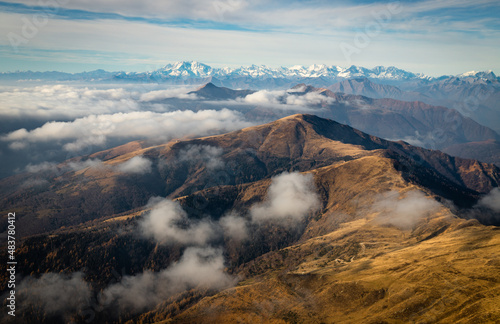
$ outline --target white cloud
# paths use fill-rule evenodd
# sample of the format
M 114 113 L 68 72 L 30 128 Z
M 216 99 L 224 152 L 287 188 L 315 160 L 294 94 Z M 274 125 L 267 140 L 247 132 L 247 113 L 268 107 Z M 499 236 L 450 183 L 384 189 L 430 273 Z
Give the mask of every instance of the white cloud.
M 140 110 L 140 106 L 137 101 L 139 96 L 139 92 L 122 88 L 101 89 L 82 86 L 73 86 L 61 84 L 55 85 L 47 85 L 17 88 L 7 87 L 0 89 L 0 116 L 9 117 L 24 117 L 46 119 L 65 118 L 69 119 L 86 116 L 92 114 L 106 114 L 118 112 L 128 112 Z
M 85 308 L 90 303 L 91 291 L 90 285 L 83 280 L 83 273 L 77 272 L 70 275 L 65 275 L 54 273 L 45 273 L 38 279 L 31 277 L 25 279 L 17 286 L 18 299 L 22 307 L 37 306 L 42 308 L 46 314 L 52 315 L 65 315 L 69 313 L 74 313 Z
M 283 110 L 312 111 L 317 110 L 310 106 L 316 106 L 322 104 L 331 104 L 336 100 L 316 92 L 311 92 L 301 95 L 294 94 L 298 91 L 295 89 L 291 90 L 261 90 L 248 95 L 243 98 L 238 98 L 235 102 L 254 105 L 260 105 L 277 109 Z
M 237 278 L 224 272 L 225 264 L 222 250 L 218 248 L 206 247 L 191 247 L 186 249 L 178 262 L 172 264 L 167 268 L 158 272 L 146 271 L 135 276 L 124 276 L 120 282 L 111 285 L 104 289 L 98 299 L 99 303 L 96 307 L 107 310 L 117 305 L 121 311 L 136 312 L 152 307 L 174 295 L 194 288 L 205 289 L 223 289 L 231 287 L 237 282 Z M 68 276 L 54 273 L 45 273 L 39 279 L 29 278 L 22 281 L 18 286 L 19 300 L 20 304 L 23 308 L 33 306 L 42 308 L 46 314 L 65 316 L 70 322 L 70 316 L 84 309 L 90 305 L 92 291 L 90 285 L 83 280 L 83 274 L 78 272 Z
M 488 194 L 480 199 L 478 203 L 479 206 L 488 208 L 494 211 L 495 212 L 500 212 L 500 188 L 493 188 Z
M 42 162 L 42 163 L 34 165 L 33 164 L 29 164 L 25 167 L 25 171 L 30 173 L 49 172 L 58 172 L 57 163 L 51 162 Z
M 155 101 L 159 101 L 170 98 L 174 98 L 194 100 L 199 99 L 194 93 L 187 93 L 193 89 L 189 89 L 181 88 L 179 89 L 174 89 L 158 90 L 145 93 L 140 96 L 140 101 L 147 102 Z
M 312 174 L 289 173 L 285 172 L 273 178 L 267 193 L 266 199 L 261 203 L 256 204 L 251 207 L 250 212 L 253 222 L 260 223 L 269 222 L 292 226 L 302 221 L 311 212 L 318 210 L 320 207 L 320 201 L 315 188 Z
M 152 238 L 161 243 L 170 243 L 188 245 L 204 245 L 217 235 L 214 226 L 208 221 L 193 221 L 189 219 L 187 214 L 178 202 L 162 198 L 154 198 L 150 200 L 151 210 L 140 222 L 141 233 L 148 238 Z
M 195 288 L 223 289 L 233 286 L 237 280 L 224 272 L 225 265 L 221 249 L 192 247 L 186 249 L 179 262 L 175 263 L 168 268 L 159 272 L 146 271 L 136 276 L 129 276 L 122 278 L 122 281 L 107 288 L 103 291 L 101 300 L 105 300 L 108 304 L 117 303 L 120 309 L 139 311 L 154 306 L 159 303 L 180 292 Z
M 403 229 L 411 229 L 422 219 L 430 215 L 439 211 L 442 206 L 440 203 L 431 198 L 427 197 L 423 192 L 416 190 L 408 192 L 403 198 L 398 191 L 391 191 L 387 193 L 379 195 L 375 198 L 376 200 L 372 207 L 372 212 L 378 212 L 377 221 L 383 224 L 390 224 Z
M 218 147 L 207 145 L 191 145 L 186 148 L 182 150 L 178 154 L 178 160 L 181 162 L 185 162 L 194 163 L 203 162 L 208 170 L 211 170 L 223 168 L 225 164 L 222 159 L 223 149 Z
M 143 174 L 150 173 L 152 170 L 152 161 L 142 156 L 136 156 L 128 160 L 123 163 L 120 164 L 115 168 L 119 171 L 125 173 L 139 174 Z
M 230 213 L 224 216 L 219 219 L 219 223 L 222 228 L 224 232 L 224 235 L 238 241 L 242 241 L 248 238 L 248 221 L 234 212 L 230 212 Z
M 103 147 L 108 140 L 118 139 L 123 140 L 152 139 L 159 141 L 167 141 L 173 138 L 179 138 L 187 136 L 200 136 L 221 133 L 243 128 L 253 125 L 245 120 L 241 114 L 227 109 L 219 110 L 204 110 L 196 112 L 190 111 L 176 111 L 164 113 L 157 113 L 148 111 L 124 113 L 117 113 L 109 115 L 93 115 L 77 119 L 71 122 L 49 122 L 40 127 L 30 131 L 23 129 L 16 130 L 0 137 L 0 140 L 10 143 L 11 147 L 20 145 L 25 146 L 31 143 L 64 142 L 63 147 L 66 151 L 78 151 L 90 147 Z
M 96 159 L 88 159 L 90 160 L 80 161 L 76 162 L 72 161 L 63 166 L 62 170 L 73 171 L 77 171 L 89 168 L 98 169 L 105 169 L 110 167 L 106 165 L 100 160 Z

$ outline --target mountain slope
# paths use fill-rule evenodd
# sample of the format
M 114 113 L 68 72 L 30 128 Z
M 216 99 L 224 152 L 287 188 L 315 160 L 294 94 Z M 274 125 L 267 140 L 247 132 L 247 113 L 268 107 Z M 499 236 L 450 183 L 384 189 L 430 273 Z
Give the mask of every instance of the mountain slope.
M 497 167 L 476 161 L 450 157 L 440 152 L 417 148 L 402 142 L 392 142 L 369 135 L 345 125 L 310 115 L 293 115 L 271 123 L 221 135 L 189 140 L 175 141 L 152 147 L 145 147 L 144 143 L 134 144 L 64 163 L 55 170 L 42 171 L 35 174 L 24 174 L 4 179 L 0 183 L 3 189 L 0 210 L 18 210 L 23 217 L 20 221 L 20 233 L 27 234 L 39 233 L 119 213 L 145 205 L 151 196 L 163 196 L 176 197 L 190 194 L 208 187 L 220 185 L 236 185 L 268 178 L 285 171 L 306 171 L 368 156 L 382 156 L 392 159 L 408 180 L 425 186 L 460 205 L 472 205 L 479 194 L 485 194 L 500 183 L 500 173 Z M 121 165 L 139 156 L 151 162 L 150 172 L 143 174 L 128 174 L 121 171 Z M 219 179 L 213 175 L 222 172 Z M 104 162 L 92 160 L 100 157 Z

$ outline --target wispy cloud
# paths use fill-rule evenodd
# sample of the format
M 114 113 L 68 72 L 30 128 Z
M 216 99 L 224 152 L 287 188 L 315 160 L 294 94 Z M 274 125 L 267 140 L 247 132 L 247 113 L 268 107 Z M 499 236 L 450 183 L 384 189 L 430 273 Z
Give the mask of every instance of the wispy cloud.
M 75 49 L 91 51 L 108 57 L 107 62 L 97 60 L 93 66 L 111 65 L 146 70 L 147 62 L 174 61 L 181 59 L 193 59 L 212 64 L 244 65 L 254 63 L 264 63 L 269 65 L 322 63 L 343 65 L 345 61 L 339 49 L 339 43 L 352 41 L 371 22 L 384 15 L 388 7 L 397 3 L 401 9 L 386 22 L 379 35 L 373 39 L 365 54 L 356 58 L 356 64 L 368 66 L 383 65 L 396 65 L 431 75 L 442 74 L 455 74 L 471 69 L 498 68 L 496 61 L 500 27 L 496 17 L 500 9 L 500 4 L 495 0 L 465 1 L 460 0 L 396 2 L 374 1 L 353 2 L 329 1 L 282 1 L 274 2 L 234 0 L 194 1 L 143 1 L 139 4 L 132 1 L 94 1 L 65 1 L 36 36 L 22 46 L 22 52 L 28 52 L 32 49 L 66 50 Z M 20 33 L 23 25 L 22 14 L 44 13 L 36 0 L 22 0 L 21 4 L 5 2 L 0 6 L 0 27 L 7 33 Z M 426 55 L 412 51 L 419 47 L 425 52 L 443 52 L 451 61 L 435 55 Z M 75 53 L 73 64 L 83 65 L 82 55 Z M 110 52 L 126 54 L 113 62 Z M 54 53 L 54 59 L 64 61 L 68 55 Z M 37 57 L 33 55 L 21 59 L 32 63 Z M 491 57 L 478 54 L 492 52 Z M 8 63 L 16 62 L 11 56 Z M 9 46 L 5 40 L 0 45 Z M 475 44 L 471 49 L 469 43 Z M 203 57 L 196 53 L 204 53 Z M 138 64 L 137 59 L 144 63 Z
M 372 207 L 372 211 L 379 213 L 375 221 L 383 224 L 389 224 L 405 230 L 411 229 L 418 224 L 419 221 L 428 216 L 439 211 L 442 205 L 435 200 L 426 196 L 422 191 L 414 190 L 402 195 L 396 191 L 392 191 L 379 195 L 374 199 L 376 200 Z

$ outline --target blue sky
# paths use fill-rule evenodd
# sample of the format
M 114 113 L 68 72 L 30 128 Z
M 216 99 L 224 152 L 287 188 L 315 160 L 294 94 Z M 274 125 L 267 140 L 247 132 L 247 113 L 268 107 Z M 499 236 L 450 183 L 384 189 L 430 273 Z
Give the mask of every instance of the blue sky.
M 368 67 L 393 65 L 405 69 L 430 75 L 456 74 L 472 70 L 487 70 L 500 71 L 500 0 L 434 0 L 389 2 L 385 1 L 331 1 L 311 0 L 307 1 L 187 0 L 157 1 L 153 0 L 19 0 L 15 2 L 0 2 L 0 71 L 31 70 L 39 71 L 54 70 L 76 72 L 101 68 L 106 70 L 143 71 L 156 69 L 168 63 L 183 60 L 195 60 L 214 66 L 233 66 L 264 64 L 275 67 L 282 66 L 319 64 L 347 66 L 354 64 Z

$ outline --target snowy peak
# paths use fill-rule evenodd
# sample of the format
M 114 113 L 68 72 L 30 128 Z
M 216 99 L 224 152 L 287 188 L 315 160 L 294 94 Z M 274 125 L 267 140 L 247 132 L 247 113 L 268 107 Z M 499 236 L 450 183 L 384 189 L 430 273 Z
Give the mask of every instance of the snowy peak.
M 322 64 L 315 64 L 308 66 L 304 66 L 298 65 L 290 67 L 285 67 L 273 68 L 263 65 L 253 65 L 245 67 L 233 68 L 228 67 L 218 68 L 213 68 L 205 64 L 194 61 L 183 61 L 172 64 L 168 64 L 163 68 L 151 73 L 157 73 L 174 77 L 241 77 L 264 78 L 330 78 L 334 79 L 339 78 L 344 79 L 364 77 L 363 78 L 394 80 L 400 81 L 414 79 L 434 79 L 425 75 L 412 73 L 392 66 L 388 67 L 378 66 L 372 69 L 353 65 L 347 68 L 343 68 L 339 66 L 329 66 Z
M 463 79 L 464 78 L 478 78 L 490 81 L 494 81 L 497 80 L 497 76 L 490 70 L 486 71 L 471 71 L 458 75 L 457 74 L 457 78 Z
M 168 64 L 164 67 L 156 72 L 162 72 L 162 74 L 178 77 L 207 77 L 213 75 L 213 70 L 210 66 L 194 61 L 182 61 L 172 64 Z

